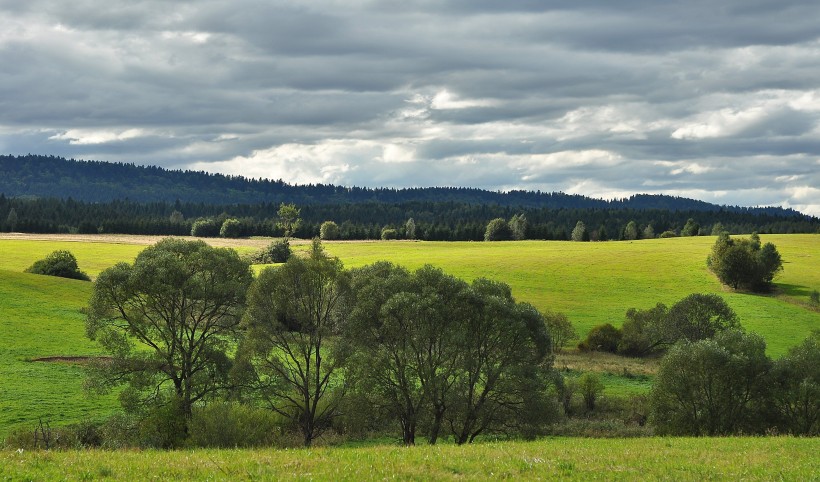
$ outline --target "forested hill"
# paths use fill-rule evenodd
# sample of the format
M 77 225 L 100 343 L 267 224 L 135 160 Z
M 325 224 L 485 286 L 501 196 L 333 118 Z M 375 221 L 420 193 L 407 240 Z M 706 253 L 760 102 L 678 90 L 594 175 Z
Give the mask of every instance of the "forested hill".
M 447 202 L 477 205 L 495 205 L 509 207 L 559 209 L 614 209 L 692 211 L 728 211 L 789 217 L 803 217 L 798 211 L 776 207 L 752 208 L 720 206 L 696 200 L 662 195 L 636 195 L 626 199 L 607 201 L 578 195 L 525 191 L 495 192 L 471 188 L 455 188 L 439 187 L 402 189 L 345 187 L 330 185 L 291 185 L 279 180 L 256 179 L 195 171 L 169 170 L 154 166 L 139 166 L 134 164 L 71 160 L 52 156 L 27 155 L 23 156 L 0 156 L 0 192 L 7 197 L 68 198 L 88 202 L 106 202 L 125 199 L 135 202 L 165 202 L 202 203 L 212 205 L 247 204 L 288 202 L 300 205 L 320 205 L 373 202 L 393 204 L 411 202 Z

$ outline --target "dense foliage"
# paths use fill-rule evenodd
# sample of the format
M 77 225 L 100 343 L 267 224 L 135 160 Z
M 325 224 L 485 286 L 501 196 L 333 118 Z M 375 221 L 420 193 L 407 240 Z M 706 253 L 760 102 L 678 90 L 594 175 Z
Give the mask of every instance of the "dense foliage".
M 748 239 L 733 239 L 725 232 L 720 234 L 713 247 L 712 252 L 707 261 L 709 267 L 723 283 L 735 289 L 745 288 L 757 291 L 765 291 L 769 289 L 774 278 L 783 268 L 783 264 L 780 254 L 772 243 L 761 244 L 759 236 L 754 232 Z
M 79 269 L 76 258 L 71 252 L 64 250 L 59 250 L 51 253 L 41 260 L 36 261 L 25 271 L 29 273 L 89 281 L 90 279 L 88 275 Z

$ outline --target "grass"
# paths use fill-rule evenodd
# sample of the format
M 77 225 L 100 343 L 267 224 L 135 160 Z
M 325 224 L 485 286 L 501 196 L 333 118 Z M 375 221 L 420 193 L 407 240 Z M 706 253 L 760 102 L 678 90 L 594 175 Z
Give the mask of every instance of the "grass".
M 707 237 L 600 243 L 544 242 L 533 241 L 496 243 L 378 242 L 325 242 L 325 248 L 342 259 L 347 267 L 356 267 L 384 259 L 415 269 L 428 262 L 469 281 L 480 276 L 509 282 L 517 299 L 533 303 L 539 309 L 566 312 L 582 337 L 594 325 L 609 322 L 620 326 L 628 307 L 648 308 L 659 302 L 670 304 L 693 292 L 720 294 L 737 311 L 745 328 L 760 333 L 767 341 L 769 354 L 776 358 L 801 341 L 813 329 L 820 329 L 820 313 L 807 302 L 812 289 L 820 289 L 820 235 L 763 235 L 762 242 L 775 242 L 785 261 L 785 270 L 778 280 L 779 294 L 763 296 L 726 291 L 706 268 L 705 261 L 715 238 Z M 99 242 L 54 240 L 0 239 L 0 382 L 0 434 L 16 425 L 35 421 L 40 415 L 54 423 L 75 421 L 105 413 L 115 406 L 114 398 L 87 399 L 81 389 L 83 376 L 81 368 L 68 364 L 36 363 L 25 361 L 36 357 L 94 355 L 100 348 L 85 338 L 81 310 L 91 293 L 91 283 L 25 274 L 21 271 L 56 249 L 67 249 L 76 255 L 81 269 L 93 276 L 119 261 L 131 261 L 145 245 L 131 244 L 100 235 Z M 606 393 L 627 395 L 647 392 L 657 363 L 596 355 L 560 355 L 555 366 L 573 371 L 596 371 L 605 375 Z M 251 251 L 268 240 L 231 241 L 240 251 Z M 296 250 L 307 250 L 309 245 L 293 243 Z
M 404 480 L 492 479 L 641 480 L 816 480 L 820 471 L 820 439 L 779 437 L 759 438 L 728 438 L 660 438 L 614 439 L 554 438 L 533 442 L 495 442 L 464 446 L 444 445 L 411 447 L 383 446 L 356 448 L 323 448 L 273 451 L 263 450 L 132 451 L 0 452 L 0 479 L 17 480 L 140 480 L 150 478 L 165 480 L 370 480 L 392 478 Z
M 81 388 L 84 377 L 82 368 L 72 364 L 32 362 L 35 357 L 93 355 L 101 353 L 99 347 L 84 336 L 84 316 L 79 310 L 86 304 L 91 292 L 91 283 L 79 281 L 0 270 L 0 332 L 4 335 L 0 346 L 0 435 L 18 425 L 30 425 L 40 417 L 58 425 L 107 414 L 117 406 L 113 397 L 88 397 Z

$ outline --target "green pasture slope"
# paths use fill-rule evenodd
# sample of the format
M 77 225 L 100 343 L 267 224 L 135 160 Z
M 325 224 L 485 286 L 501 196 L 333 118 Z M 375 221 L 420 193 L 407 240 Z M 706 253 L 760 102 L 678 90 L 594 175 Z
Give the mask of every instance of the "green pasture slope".
M 724 289 L 706 268 L 705 261 L 715 237 L 707 237 L 598 243 L 549 242 L 447 243 L 419 242 L 327 242 L 324 247 L 332 254 L 340 257 L 348 268 L 386 259 L 413 269 L 428 262 L 469 281 L 480 276 L 509 282 L 517 299 L 531 302 L 540 309 L 566 312 L 582 337 L 593 326 L 607 321 L 620 326 L 628 307 L 648 308 L 659 302 L 670 304 L 691 293 L 719 293 L 739 314 L 744 327 L 765 337 L 770 355 L 777 357 L 802 340 L 812 329 L 820 329 L 820 312 L 808 306 L 809 292 L 820 287 L 820 235 L 764 235 L 761 240 L 775 242 L 785 261 L 785 271 L 778 280 L 779 294 L 765 296 L 730 292 Z M 54 250 L 67 248 L 76 255 L 81 269 L 93 276 L 119 261 L 131 261 L 144 246 L 106 242 L 88 243 L 56 241 L 0 240 L 0 423 L 0 437 L 16 425 L 34 422 L 40 416 L 54 423 L 65 423 L 103 414 L 117 405 L 113 397 L 87 399 L 81 389 L 83 375 L 81 368 L 68 364 L 27 361 L 38 357 L 98 355 L 98 347 L 85 338 L 83 316 L 80 311 L 90 297 L 91 283 L 21 273 L 24 269 Z M 612 377 L 604 379 L 612 393 L 625 394 L 646 391 L 647 379 L 629 380 Z M 306 244 L 295 247 L 305 251 Z
M 91 355 L 100 354 L 99 348 L 84 336 L 84 316 L 79 310 L 86 304 L 91 292 L 91 283 L 79 281 L 0 270 L 0 385 L 0 438 L 17 424 L 29 424 L 41 417 L 52 424 L 61 424 L 100 416 L 110 412 L 117 406 L 113 397 L 87 397 L 81 387 L 85 375 L 78 365 L 56 362 L 47 363 L 29 361 L 40 357 Z
M 169 480 L 376 480 L 392 479 L 407 480 L 482 479 L 541 480 L 563 479 L 571 480 L 816 480 L 820 471 L 820 440 L 808 438 L 769 437 L 763 438 L 728 438 L 675 438 L 609 439 L 555 438 L 532 442 L 483 443 L 467 446 L 442 445 L 411 447 L 385 446 L 354 448 L 323 448 L 288 450 L 248 450 L 132 451 L 0 452 L 0 479 L 17 480 L 142 480 L 150 478 Z

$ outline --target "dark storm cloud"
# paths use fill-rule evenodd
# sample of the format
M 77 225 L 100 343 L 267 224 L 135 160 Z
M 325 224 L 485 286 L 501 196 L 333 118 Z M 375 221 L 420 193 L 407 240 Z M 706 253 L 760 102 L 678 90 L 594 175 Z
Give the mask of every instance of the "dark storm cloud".
M 663 192 L 734 204 L 781 204 L 820 215 L 820 51 L 820 7 L 816 2 L 751 0 L 672 2 L 648 0 L 569 2 L 525 0 L 391 1 L 125 1 L 0 0 L 0 151 L 17 154 L 30 152 L 218 171 L 294 181 L 389 186 L 466 185 L 486 188 L 559 190 L 609 197 L 641 192 Z

